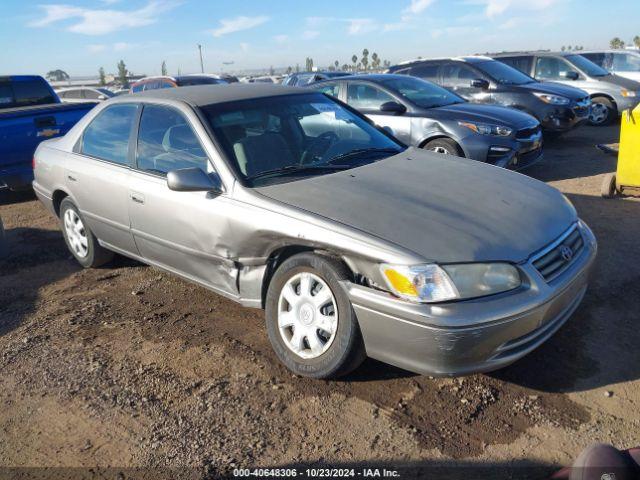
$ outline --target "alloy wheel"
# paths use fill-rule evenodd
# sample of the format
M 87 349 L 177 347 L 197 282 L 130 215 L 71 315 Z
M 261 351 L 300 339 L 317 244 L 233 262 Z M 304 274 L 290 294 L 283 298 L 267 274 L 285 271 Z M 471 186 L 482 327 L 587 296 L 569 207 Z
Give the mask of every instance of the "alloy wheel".
M 434 152 L 447 155 L 451 155 L 451 153 L 447 148 L 440 146 L 436 146 L 430 149 L 430 150 Z
M 338 316 L 337 303 L 333 293 L 325 281 L 315 274 L 308 272 L 301 272 L 291 277 L 282 288 L 278 302 L 278 326 L 280 334 L 285 344 L 292 352 L 305 359 L 312 359 L 320 356 L 328 350 L 335 338 L 338 324 Z
M 69 207 L 64 214 L 64 226 L 66 235 L 69 243 L 74 253 L 81 258 L 85 258 L 88 254 L 88 239 L 86 231 L 82 221 L 76 211 Z
M 590 121 L 595 124 L 601 124 L 605 122 L 608 118 L 609 114 L 609 110 L 607 106 L 603 104 L 599 103 L 594 103 L 591 108 L 591 112 L 589 116 Z

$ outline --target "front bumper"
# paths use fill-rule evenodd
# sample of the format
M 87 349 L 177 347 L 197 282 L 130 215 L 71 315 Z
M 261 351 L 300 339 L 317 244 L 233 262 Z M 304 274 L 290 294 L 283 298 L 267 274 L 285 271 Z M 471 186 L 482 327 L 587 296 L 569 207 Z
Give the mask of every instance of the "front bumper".
M 350 283 L 345 284 L 360 326 L 368 356 L 414 372 L 442 376 L 456 376 L 499 369 L 517 360 L 541 345 L 559 329 L 577 308 L 586 292 L 589 272 L 595 258 L 597 247 L 595 239 L 586 225 L 583 234 L 585 246 L 570 266 L 558 277 L 547 283 L 529 261 L 520 265 L 523 277 L 523 286 L 512 292 L 478 299 L 438 304 L 417 304 L 401 300 L 387 293 Z
M 463 144 L 466 150 L 465 154 L 470 158 L 474 159 L 500 167 L 515 170 L 520 170 L 528 167 L 540 161 L 543 157 L 543 143 L 542 136 L 539 130 L 523 138 L 488 136 L 476 135 L 463 139 Z
M 547 131 L 560 133 L 565 132 L 582 125 L 588 123 L 591 108 L 590 104 L 578 103 L 574 103 L 570 106 L 563 107 L 561 106 L 551 106 L 547 107 L 543 118 L 540 120 L 543 130 Z

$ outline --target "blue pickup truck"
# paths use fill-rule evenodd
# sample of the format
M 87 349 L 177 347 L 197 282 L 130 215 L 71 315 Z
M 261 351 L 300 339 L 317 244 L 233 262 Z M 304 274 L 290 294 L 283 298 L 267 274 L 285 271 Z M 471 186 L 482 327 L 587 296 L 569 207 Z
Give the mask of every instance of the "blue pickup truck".
M 93 107 L 94 103 L 63 104 L 46 80 L 39 76 L 0 76 L 0 189 L 7 188 L 14 190 L 29 188 L 33 179 L 32 158 L 36 148 L 41 141 L 63 135 Z

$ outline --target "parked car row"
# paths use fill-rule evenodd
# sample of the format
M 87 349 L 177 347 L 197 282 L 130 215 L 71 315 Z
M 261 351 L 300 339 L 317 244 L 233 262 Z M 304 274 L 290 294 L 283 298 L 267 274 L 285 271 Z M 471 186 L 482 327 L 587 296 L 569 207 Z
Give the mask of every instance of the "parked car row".
M 485 162 L 502 167 L 518 169 L 531 165 L 542 157 L 542 134 L 539 121 L 523 112 L 498 106 L 472 104 L 450 91 L 420 79 L 402 75 L 386 74 L 341 77 L 314 83 L 310 87 L 337 98 L 362 113 L 406 144 L 445 154 L 455 155 Z
M 498 369 L 519 359 L 546 341 L 564 324 L 582 301 L 597 248 L 593 234 L 561 192 L 539 181 L 500 168 L 416 148 L 419 137 L 407 134 L 405 144 L 385 129 L 355 109 L 373 107 L 397 115 L 397 124 L 386 118 L 394 132 L 433 124 L 461 135 L 468 130 L 484 148 L 495 143 L 519 150 L 518 133 L 536 121 L 525 113 L 493 106 L 469 105 L 458 96 L 432 84 L 402 75 L 345 77 L 316 85 L 321 91 L 264 84 L 203 85 L 186 88 L 153 89 L 100 103 L 63 137 L 41 143 L 34 156 L 35 174 L 34 189 L 41 202 L 59 219 L 64 239 L 72 255 L 83 267 L 98 267 L 119 253 L 173 273 L 249 307 L 265 308 L 267 333 L 278 359 L 295 374 L 324 379 L 349 373 L 368 356 L 413 371 L 438 375 L 460 375 Z

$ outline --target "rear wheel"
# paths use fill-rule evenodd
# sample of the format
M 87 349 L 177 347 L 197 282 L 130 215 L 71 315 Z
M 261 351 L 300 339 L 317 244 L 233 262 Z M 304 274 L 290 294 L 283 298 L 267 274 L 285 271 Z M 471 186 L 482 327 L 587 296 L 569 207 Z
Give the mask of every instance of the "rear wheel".
M 617 115 L 617 110 L 613 103 L 607 97 L 594 97 L 592 100 L 591 111 L 589 118 L 590 125 L 601 126 L 607 125 L 612 122 Z
M 276 354 L 285 366 L 298 375 L 323 379 L 345 375 L 360 365 L 365 357 L 364 346 L 355 314 L 348 297 L 339 282 L 350 279 L 349 271 L 338 260 L 311 253 L 303 253 L 289 258 L 276 271 L 269 285 L 266 301 L 266 319 L 269 338 Z
M 601 188 L 601 196 L 604 198 L 612 198 L 616 196 L 617 192 L 616 177 L 616 173 L 609 173 L 605 175 Z
M 91 231 L 86 225 L 84 220 L 74 203 L 68 197 L 63 199 L 60 205 L 60 220 L 64 238 L 68 248 L 74 257 L 83 267 L 88 268 L 98 267 L 108 262 L 113 258 L 114 254 L 110 251 L 99 245 L 98 241 Z
M 461 149 L 457 143 L 453 140 L 449 138 L 439 138 L 430 141 L 425 144 L 423 148 L 430 151 L 447 155 L 452 155 L 461 157 L 465 157 Z

